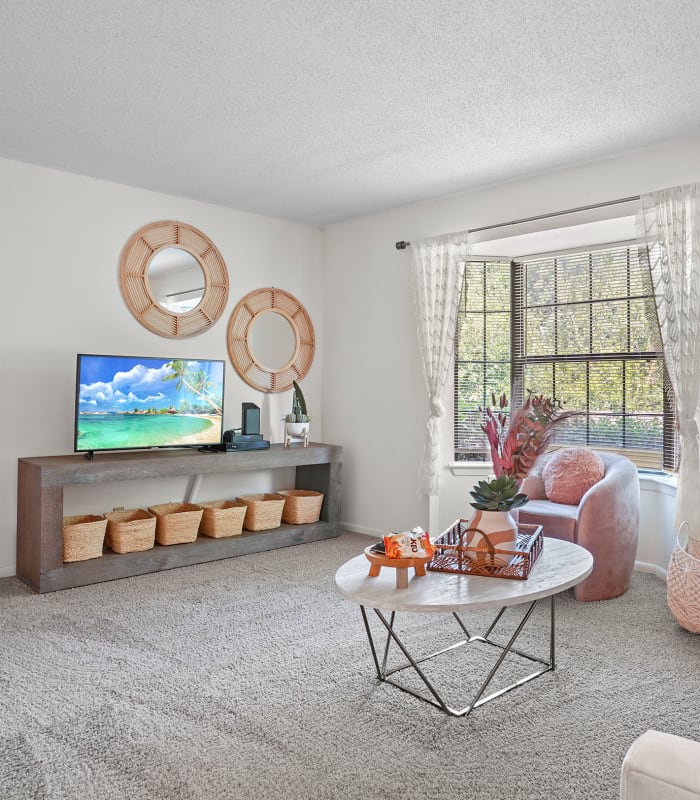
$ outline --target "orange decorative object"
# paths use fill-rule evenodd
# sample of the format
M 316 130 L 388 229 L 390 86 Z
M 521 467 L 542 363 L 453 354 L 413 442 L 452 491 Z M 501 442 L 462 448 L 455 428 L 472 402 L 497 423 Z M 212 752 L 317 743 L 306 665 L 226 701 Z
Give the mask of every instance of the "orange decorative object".
M 409 532 L 385 534 L 383 538 L 386 556 L 391 559 L 404 558 L 419 558 L 432 555 L 434 551 L 427 533 L 421 529 L 417 528 Z

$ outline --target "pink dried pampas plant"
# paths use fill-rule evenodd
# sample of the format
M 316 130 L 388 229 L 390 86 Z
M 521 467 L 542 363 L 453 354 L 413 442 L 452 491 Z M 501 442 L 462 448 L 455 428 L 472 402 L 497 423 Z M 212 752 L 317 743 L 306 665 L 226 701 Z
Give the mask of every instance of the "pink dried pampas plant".
M 492 407 L 485 410 L 486 420 L 482 426 L 488 440 L 492 458 L 494 473 L 497 477 L 505 473 L 519 480 L 526 477 L 538 456 L 543 452 L 554 436 L 555 430 L 561 423 L 579 413 L 574 411 L 564 411 L 560 402 L 540 395 L 536 396 L 528 389 L 528 395 L 522 404 L 512 415 L 509 427 L 507 415 L 503 411 L 508 405 L 508 398 L 503 393 L 498 399 L 492 394 Z

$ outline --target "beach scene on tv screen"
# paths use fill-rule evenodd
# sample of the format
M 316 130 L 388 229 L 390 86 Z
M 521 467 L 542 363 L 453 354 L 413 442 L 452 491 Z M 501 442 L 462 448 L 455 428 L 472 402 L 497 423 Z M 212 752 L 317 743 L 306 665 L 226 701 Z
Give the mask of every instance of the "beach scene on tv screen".
M 108 356 L 81 356 L 79 360 L 76 436 L 76 450 L 121 449 L 211 444 L 222 441 L 224 366 L 222 361 L 160 359 Z

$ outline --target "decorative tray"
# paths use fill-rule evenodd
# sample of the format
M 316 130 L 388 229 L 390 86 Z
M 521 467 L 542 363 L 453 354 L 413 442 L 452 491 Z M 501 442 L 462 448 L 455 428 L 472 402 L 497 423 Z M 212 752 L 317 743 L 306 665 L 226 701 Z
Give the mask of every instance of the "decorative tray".
M 468 520 L 459 519 L 433 542 L 435 553 L 427 566 L 428 570 L 453 573 L 520 580 L 526 580 L 542 549 L 543 544 L 542 525 L 518 524 L 517 545 L 514 550 L 495 548 L 489 552 L 464 544 L 469 527 Z

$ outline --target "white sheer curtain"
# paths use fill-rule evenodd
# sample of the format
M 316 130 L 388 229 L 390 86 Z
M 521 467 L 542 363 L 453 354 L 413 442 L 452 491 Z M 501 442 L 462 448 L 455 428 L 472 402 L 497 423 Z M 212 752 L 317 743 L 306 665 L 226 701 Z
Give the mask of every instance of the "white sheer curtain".
M 687 520 L 691 537 L 697 543 L 700 539 L 700 249 L 700 182 L 655 192 L 642 196 L 639 223 L 640 236 L 649 249 L 651 271 L 666 363 L 676 398 L 678 411 L 681 457 L 676 506 L 676 526 Z
M 412 257 L 411 275 L 419 345 L 428 393 L 430 413 L 427 425 L 427 435 L 421 466 L 421 491 L 432 498 L 438 494 L 440 469 L 440 441 L 441 419 L 444 414 L 442 396 L 447 377 L 453 366 L 453 360 L 457 313 L 467 251 L 466 234 L 457 236 L 452 235 L 413 242 L 411 246 Z

